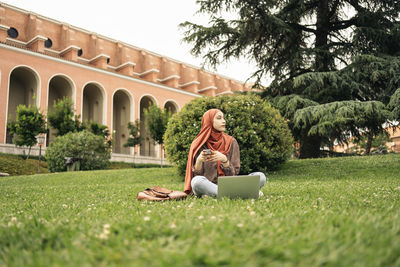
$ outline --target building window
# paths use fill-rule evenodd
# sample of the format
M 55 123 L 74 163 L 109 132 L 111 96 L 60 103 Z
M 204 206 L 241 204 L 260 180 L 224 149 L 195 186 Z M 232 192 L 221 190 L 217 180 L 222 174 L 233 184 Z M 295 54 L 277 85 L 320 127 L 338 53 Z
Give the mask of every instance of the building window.
M 51 39 L 49 37 L 45 42 L 44 44 L 46 48 L 51 48 L 53 44 Z
M 110 58 L 107 58 L 107 64 L 109 64 L 110 60 Z
M 18 33 L 17 29 L 16 29 L 12 27 L 10 28 L 9 28 L 7 32 L 8 36 L 12 38 L 16 38 L 18 37 Z
M 81 50 L 80 48 L 77 52 L 77 54 L 79 57 L 82 56 L 83 52 L 82 48 Z

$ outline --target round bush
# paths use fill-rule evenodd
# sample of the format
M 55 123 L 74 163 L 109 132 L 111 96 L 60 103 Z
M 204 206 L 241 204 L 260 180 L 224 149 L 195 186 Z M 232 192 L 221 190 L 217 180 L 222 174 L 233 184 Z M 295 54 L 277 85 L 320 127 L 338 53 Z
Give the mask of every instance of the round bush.
M 182 176 L 185 172 L 189 149 L 192 142 L 199 132 L 201 127 L 201 121 L 203 113 L 212 108 L 218 108 L 224 113 L 227 126 L 226 133 L 234 137 L 238 142 L 240 148 L 241 162 L 241 174 L 247 174 L 253 171 L 265 171 L 275 169 L 289 157 L 292 151 L 293 139 L 287 124 L 281 116 L 279 112 L 264 101 L 260 97 L 252 95 L 235 95 L 231 96 L 209 97 L 198 98 L 193 100 L 183 107 L 181 111 L 170 119 L 164 138 L 165 148 L 169 162 L 174 163 L 178 166 L 179 171 Z
M 104 169 L 108 167 L 111 154 L 110 146 L 105 141 L 104 137 L 96 135 L 88 131 L 85 130 L 80 132 L 71 132 L 65 135 L 57 137 L 49 146 L 46 151 L 45 157 L 48 163 L 49 171 L 53 172 L 66 171 L 65 157 L 69 157 L 80 158 L 80 170 L 87 170 Z

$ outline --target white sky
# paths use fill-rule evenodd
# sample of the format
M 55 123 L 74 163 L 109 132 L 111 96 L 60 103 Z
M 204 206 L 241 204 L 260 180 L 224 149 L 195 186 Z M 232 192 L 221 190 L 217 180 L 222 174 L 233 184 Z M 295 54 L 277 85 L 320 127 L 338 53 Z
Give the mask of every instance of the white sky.
M 206 24 L 209 17 L 194 15 L 198 8 L 194 0 L 115 0 L 111 1 L 101 0 L 67 0 L 63 1 L 37 0 L 3 0 L 2 2 L 51 18 L 105 36 L 187 63 L 200 67 L 202 58 L 194 58 L 190 53 L 190 45 L 181 42 L 183 35 L 183 30 L 178 28 L 178 24 L 187 20 L 196 23 Z M 210 69 L 212 71 L 244 82 L 255 71 L 255 67 L 244 61 L 233 61 L 229 64 L 219 66 L 216 70 Z

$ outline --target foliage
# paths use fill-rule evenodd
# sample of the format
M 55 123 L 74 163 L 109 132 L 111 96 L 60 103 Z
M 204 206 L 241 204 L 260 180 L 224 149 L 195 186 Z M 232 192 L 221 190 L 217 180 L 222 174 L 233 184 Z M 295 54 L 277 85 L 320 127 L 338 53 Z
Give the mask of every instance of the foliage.
M 389 112 L 383 103 L 376 101 L 367 101 L 363 102 L 355 101 L 340 101 L 314 106 L 307 107 L 299 110 L 296 112 L 293 120 L 295 129 L 306 129 L 308 135 L 325 137 L 332 141 L 335 139 L 340 142 L 346 142 L 350 135 L 359 138 L 363 135 L 369 136 L 369 144 L 366 149 L 366 153 L 369 153 L 371 146 L 372 138 L 377 135 L 383 132 L 383 125 L 387 120 L 389 116 Z
M 165 109 L 161 109 L 156 105 L 152 105 L 146 110 L 144 110 L 145 116 L 145 122 L 148 129 L 150 133 L 151 138 L 157 142 L 158 144 L 162 144 L 165 142 L 164 141 L 163 137 L 167 127 L 168 121 L 171 116 L 171 113 Z
M 258 69 L 253 75 L 257 80 L 255 86 L 266 89 L 262 95 L 268 97 L 297 94 L 302 98 L 312 100 L 322 104 L 340 101 L 358 100 L 363 101 L 379 101 L 386 105 L 394 91 L 400 87 L 400 21 L 398 15 L 400 11 L 400 3 L 396 1 L 357 1 L 341 0 L 331 1 L 327 0 L 315 1 L 311 0 L 301 1 L 294 0 L 284 1 L 275 0 L 267 1 L 237 0 L 206 0 L 197 2 L 200 7 L 198 12 L 210 16 L 207 27 L 186 21 L 180 25 L 186 30 L 184 40 L 193 45 L 191 53 L 197 56 L 203 55 L 205 63 L 215 66 L 230 59 L 243 57 L 256 64 Z M 331 136 L 308 135 L 309 130 L 303 128 L 299 133 L 293 132 L 301 142 L 300 157 L 311 157 L 318 156 L 320 144 L 327 140 L 332 144 Z M 267 88 L 260 85 L 262 79 L 272 76 L 273 80 Z
M 67 97 L 66 97 L 54 102 L 54 107 L 53 111 L 49 111 L 48 116 L 48 121 L 50 126 L 57 130 L 56 136 L 61 136 L 66 134 L 70 132 L 74 132 L 83 130 L 83 126 L 79 120 L 79 116 L 74 115 L 73 103 L 71 99 Z
M 162 145 L 164 144 L 164 135 L 167 127 L 168 121 L 171 116 L 171 112 L 164 108 L 164 109 L 159 108 L 157 105 L 151 105 L 149 108 L 144 110 L 145 116 L 145 122 L 150 134 L 150 137 L 159 144 Z M 162 168 L 163 162 L 163 155 L 164 153 L 162 151 L 161 156 L 161 161 L 160 165 Z
M 30 176 L 0 178 L 2 214 L 0 218 L 0 265 L 9 266 L 37 265 L 50 266 L 144 266 L 151 264 L 157 266 L 282 266 L 355 266 L 397 266 L 399 261 L 400 237 L 397 233 L 400 206 L 398 170 L 400 155 L 389 154 L 383 156 L 355 157 L 301 160 L 289 160 L 279 171 L 268 173 L 268 184 L 261 189 L 266 196 L 258 201 L 244 200 L 222 200 L 190 198 L 179 202 L 152 203 L 135 201 L 136 193 L 155 183 L 154 177 L 157 177 L 157 184 L 175 190 L 182 190 L 183 185 L 176 169 L 133 169 L 60 173 Z
M 391 96 L 400 85 L 400 60 L 398 57 L 383 55 L 361 55 L 353 58 L 352 63 L 339 71 L 319 72 L 309 73 L 301 75 L 295 78 L 293 84 L 294 88 L 301 89 L 302 95 L 323 103 L 346 100 L 370 101 L 375 100 L 388 104 Z
M 127 142 L 128 143 L 124 144 L 124 147 L 134 147 L 142 142 L 143 138 L 141 135 L 140 130 L 140 120 L 138 119 L 136 119 L 134 123 L 130 122 L 128 122 L 129 137 L 128 136 Z M 135 151 L 133 151 L 133 157 L 135 157 Z
M 62 136 L 68 133 L 73 132 L 77 132 L 82 131 L 86 129 L 96 135 L 101 136 L 111 145 L 112 143 L 109 130 L 106 126 L 96 122 L 91 121 L 82 123 L 80 120 L 80 116 L 74 114 L 73 103 L 71 99 L 66 97 L 54 102 L 54 107 L 53 111 L 49 111 L 48 118 L 49 123 L 53 128 L 57 130 L 56 136 Z
M 395 91 L 390 100 L 390 102 L 388 106 L 392 113 L 391 119 L 395 120 L 400 121 L 400 88 Z
M 293 82 L 295 78 L 308 73 L 314 73 L 321 74 L 333 72 L 351 63 L 352 57 L 367 54 L 396 56 L 400 51 L 399 41 L 400 37 L 398 14 L 400 9 L 399 1 L 383 1 L 379 0 L 361 1 L 338 0 L 334 1 L 325 0 L 317 1 L 310 0 L 302 1 L 293 0 L 285 1 L 274 0 L 266 1 L 238 0 L 206 0 L 196 2 L 200 5 L 199 13 L 210 15 L 208 26 L 195 24 L 187 21 L 180 25 L 186 30 L 184 41 L 193 44 L 192 53 L 197 56 L 202 55 L 206 63 L 215 66 L 230 59 L 243 57 L 256 63 L 258 70 L 254 74 L 258 81 L 271 75 L 274 80 L 268 88 L 268 94 L 277 95 L 298 94 L 322 103 L 351 99 L 345 88 L 336 83 L 337 79 L 326 79 L 322 76 L 314 78 L 311 82 L 320 80 L 326 85 L 315 92 L 303 87 L 293 87 Z M 366 99 L 370 100 L 384 100 L 380 99 Z M 360 75 L 363 71 L 357 71 Z
M 0 172 L 7 173 L 12 176 L 19 175 L 28 175 L 37 174 L 38 170 L 38 160 L 30 158 L 25 160 L 22 155 L 18 155 L 4 154 L 0 153 Z M 46 173 L 48 172 L 47 168 L 47 164 L 42 158 L 40 166 L 40 173 Z
M 106 139 L 110 134 L 109 130 L 108 130 L 107 126 L 100 124 L 96 122 L 91 121 L 85 125 L 85 128 L 89 131 L 98 136 L 101 136 L 105 138 Z
M 322 140 L 322 136 L 309 136 L 308 133 L 309 129 L 305 128 L 301 129 L 294 127 L 294 117 L 297 110 L 307 107 L 312 106 L 318 105 L 318 103 L 308 99 L 300 97 L 299 95 L 291 94 L 293 95 L 279 96 L 273 97 L 268 99 L 272 106 L 278 109 L 287 122 L 293 136 L 295 140 L 299 142 L 299 148 L 296 154 L 299 158 L 318 157 L 320 154 L 320 149 Z
M 386 122 L 388 116 L 385 107 L 381 102 L 375 101 L 357 102 L 359 101 L 341 101 L 305 108 L 297 111 L 294 118 L 295 127 L 302 128 L 312 124 L 308 134 L 319 134 L 323 136 L 328 136 L 337 129 L 343 129 L 338 132 L 341 133 L 346 130 L 354 136 L 360 136 L 365 131 L 372 132 L 376 134 L 380 133 L 383 129 L 382 126 L 384 122 Z M 333 135 L 342 140 L 344 140 L 339 136 Z
M 45 158 L 47 159 L 49 170 L 52 172 L 66 171 L 65 158 L 66 157 L 80 158 L 80 170 L 87 170 L 104 169 L 108 167 L 110 157 L 110 145 L 105 141 L 103 137 L 94 134 L 86 130 L 79 132 L 70 132 L 65 135 L 57 137 L 46 150 Z
M 92 122 L 85 122 L 82 127 L 82 131 L 83 129 L 87 129 L 90 132 L 98 136 L 100 136 L 104 138 L 104 139 L 108 144 L 110 147 L 112 144 L 112 140 L 110 134 L 110 130 L 109 132 L 108 127 L 99 123 L 91 121 Z
M 135 146 L 140 144 L 143 138 L 140 134 L 140 120 L 138 119 L 136 119 L 134 123 L 130 122 L 128 122 L 128 127 L 130 136 L 129 137 L 126 144 L 123 145 L 126 147 L 135 147 Z
M 300 142 L 300 158 L 311 157 L 318 157 L 320 154 L 320 148 L 322 144 L 327 144 L 332 152 L 334 142 L 347 143 L 349 138 L 354 135 L 357 139 L 370 134 L 371 142 L 373 137 L 378 135 L 383 132 L 383 128 L 382 124 L 388 121 L 390 114 L 386 107 L 381 102 L 375 101 L 340 101 L 320 105 L 316 102 L 301 97 L 296 95 L 281 96 L 270 98 L 270 103 L 279 110 L 288 121 L 289 126 L 295 139 Z M 315 144 L 315 151 L 304 151 L 303 146 L 308 146 L 307 141 Z
M 16 120 L 9 123 L 8 126 L 11 134 L 14 134 L 13 143 L 18 146 L 28 146 L 29 148 L 28 159 L 29 157 L 31 147 L 37 144 L 36 136 L 42 133 L 46 133 L 46 124 L 44 116 L 36 106 L 32 106 L 18 105 L 16 115 Z
M 374 153 L 388 153 L 386 143 L 391 141 L 390 135 L 387 131 L 383 131 L 383 132 L 377 135 L 373 140 L 371 144 L 371 152 Z M 359 138 L 354 140 L 356 145 L 357 152 L 361 153 L 365 153 L 365 152 L 367 148 L 368 141 L 368 137 L 369 136 L 363 135 Z
M 279 96 L 273 98 L 269 98 L 268 102 L 274 107 L 279 110 L 281 114 L 287 121 L 290 129 L 291 129 L 292 133 L 296 140 L 300 140 L 302 136 L 300 132 L 296 131 L 296 129 L 293 124 L 294 117 L 297 110 L 311 106 L 315 106 L 319 104 L 314 101 L 292 94 L 293 95 Z
M 398 56 L 382 55 L 377 56 L 375 55 L 363 55 L 355 58 L 352 63 L 341 71 L 340 75 L 344 77 L 345 80 L 353 82 L 343 89 L 352 92 L 353 98 L 362 101 L 368 101 L 377 100 L 387 105 L 389 102 L 391 97 L 400 85 L 400 59 Z
M 227 126 L 227 134 L 235 137 L 239 144 L 241 157 L 241 173 L 249 173 L 252 171 L 262 171 L 275 169 L 288 158 L 291 153 L 293 140 L 290 134 L 289 128 L 277 110 L 258 97 L 249 95 L 242 95 L 240 96 L 232 96 L 208 97 L 195 99 L 185 105 L 181 111 L 170 119 L 165 136 L 165 148 L 169 162 L 176 164 L 181 174 L 185 171 L 189 150 L 191 143 L 200 131 L 202 115 L 209 109 L 214 108 L 220 109 L 225 115 Z

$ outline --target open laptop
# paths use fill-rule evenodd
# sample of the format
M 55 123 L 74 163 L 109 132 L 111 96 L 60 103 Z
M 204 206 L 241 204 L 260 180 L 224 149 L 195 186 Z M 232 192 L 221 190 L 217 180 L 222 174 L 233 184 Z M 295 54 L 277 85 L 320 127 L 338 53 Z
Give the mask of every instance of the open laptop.
M 249 198 L 254 199 L 258 199 L 259 195 L 260 179 L 260 175 L 241 175 L 237 176 L 222 176 L 218 177 L 218 193 L 217 198 L 220 199 L 224 197 L 232 198 L 238 198 L 247 199 Z

